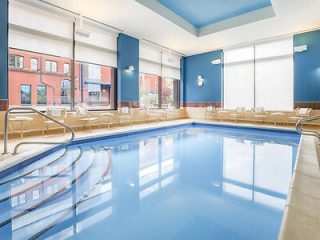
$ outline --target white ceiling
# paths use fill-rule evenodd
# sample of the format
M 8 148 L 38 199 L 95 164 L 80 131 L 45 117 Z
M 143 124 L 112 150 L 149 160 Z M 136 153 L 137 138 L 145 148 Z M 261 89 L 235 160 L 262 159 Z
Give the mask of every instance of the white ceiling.
M 276 16 L 272 18 L 253 23 L 201 37 L 197 37 L 188 32 L 156 13 L 140 4 L 134 0 L 82 0 L 45 0 L 48 2 L 68 9 L 123 30 L 127 34 L 141 39 L 145 39 L 180 52 L 186 55 L 191 55 L 232 46 L 244 43 L 257 41 L 258 40 L 303 31 L 320 27 L 320 17 L 319 13 L 320 5 L 320 0 L 272 0 L 272 4 L 274 8 Z

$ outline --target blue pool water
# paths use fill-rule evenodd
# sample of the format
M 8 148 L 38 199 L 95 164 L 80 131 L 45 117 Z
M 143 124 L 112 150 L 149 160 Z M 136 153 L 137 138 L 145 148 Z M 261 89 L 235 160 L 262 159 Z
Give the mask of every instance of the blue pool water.
M 148 132 L 125 135 L 121 137 L 74 145 L 59 150 L 28 166 L 0 180 L 0 239 L 88 239 L 133 240 L 137 239 L 156 240 L 222 239 L 227 240 L 268 240 L 277 239 L 297 151 L 300 136 L 294 133 L 223 127 L 194 124 Z

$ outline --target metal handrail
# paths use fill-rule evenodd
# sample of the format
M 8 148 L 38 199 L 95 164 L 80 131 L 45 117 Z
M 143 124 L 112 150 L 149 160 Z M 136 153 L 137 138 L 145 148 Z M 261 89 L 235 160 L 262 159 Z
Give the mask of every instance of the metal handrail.
M 320 140 L 320 133 L 318 131 L 308 130 L 304 130 L 301 128 L 303 123 L 309 122 L 311 121 L 318 120 L 320 119 L 320 115 L 316 115 L 318 116 L 307 117 L 299 120 L 296 124 L 296 129 L 300 134 L 312 136 L 319 138 L 317 139 Z
M 56 144 L 69 144 L 74 141 L 75 134 L 72 128 L 65 124 L 31 107 L 15 107 L 7 110 L 5 114 L 5 119 L 4 138 L 4 150 L 3 154 L 7 154 L 8 152 L 8 117 L 10 112 L 17 110 L 27 110 L 30 112 L 25 112 L 28 113 L 33 112 L 38 114 L 44 117 L 65 128 L 71 132 L 71 138 L 65 141 L 61 142 L 21 142 L 16 145 L 14 149 L 14 154 L 16 154 L 18 149 L 21 145 L 30 144 L 49 144 L 47 145 Z

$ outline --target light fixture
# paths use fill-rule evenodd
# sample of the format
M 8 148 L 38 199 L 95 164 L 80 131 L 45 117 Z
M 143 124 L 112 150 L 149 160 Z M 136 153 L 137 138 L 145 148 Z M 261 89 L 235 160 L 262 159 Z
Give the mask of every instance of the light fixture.
M 136 70 L 135 69 L 133 65 L 129 65 L 127 69 L 127 70 L 132 72 L 132 71 Z
M 214 65 L 222 64 L 221 63 L 221 59 L 214 59 L 210 62 Z
M 295 46 L 294 48 L 294 52 L 300 52 L 298 53 L 302 52 L 307 51 L 308 47 L 307 45 L 302 45 L 298 46 Z
M 197 78 L 197 83 L 198 87 L 202 87 L 204 84 L 204 79 L 200 74 Z

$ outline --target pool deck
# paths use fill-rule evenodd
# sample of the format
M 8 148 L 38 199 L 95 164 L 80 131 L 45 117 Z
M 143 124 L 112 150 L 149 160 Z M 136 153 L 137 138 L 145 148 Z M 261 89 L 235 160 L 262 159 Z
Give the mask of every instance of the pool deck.
M 315 141 L 314 137 L 306 136 L 302 136 L 300 142 L 295 169 L 289 191 L 286 207 L 284 211 L 283 219 L 278 240 L 314 240 L 320 240 L 320 171 L 318 157 L 320 154 L 320 146 Z M 146 130 L 162 127 L 166 127 L 190 123 L 194 122 L 228 126 L 255 127 L 256 128 L 289 130 L 294 131 L 294 127 L 252 124 L 248 124 L 224 122 L 217 122 L 193 119 L 184 119 L 165 122 L 133 125 L 133 127 L 127 126 L 108 129 L 95 129 L 91 131 L 82 131 L 76 132 L 76 140 L 92 138 L 123 133 L 129 133 L 133 131 Z M 53 148 L 53 146 L 43 145 L 24 145 L 19 150 L 19 154 L 15 155 L 10 154 L 0 155 L 0 172 L 42 152 Z M 52 135 L 29 137 L 22 139 L 25 141 L 63 141 L 68 137 L 68 133 L 66 136 L 58 135 Z M 21 141 L 21 139 L 10 139 L 8 147 L 11 153 L 15 145 Z M 0 142 L 0 151 L 3 152 L 3 139 Z

